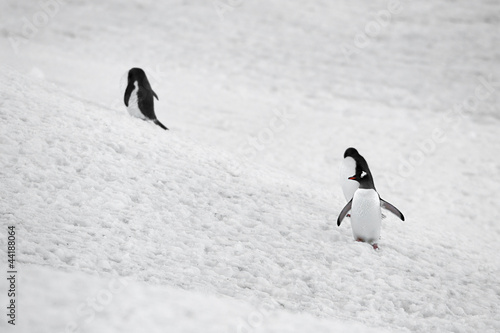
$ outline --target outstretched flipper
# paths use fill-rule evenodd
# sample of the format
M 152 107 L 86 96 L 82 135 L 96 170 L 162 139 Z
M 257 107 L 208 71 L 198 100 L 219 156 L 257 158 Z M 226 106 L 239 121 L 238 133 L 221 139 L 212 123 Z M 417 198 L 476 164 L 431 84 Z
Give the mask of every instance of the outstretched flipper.
M 341 223 L 344 218 L 351 209 L 352 203 L 352 199 L 351 199 L 342 210 L 339 215 L 337 220 L 337 224 L 339 227 Z
M 161 123 L 157 118 L 156 120 L 155 118 L 154 123 L 162 128 L 162 129 L 167 130 L 169 129 Z
M 152 92 L 154 96 L 154 98 L 155 96 L 158 101 L 159 99 L 157 95 L 153 90 Z
M 403 221 L 405 220 L 404 215 L 394 206 L 388 202 L 380 198 L 381 206 L 382 208 L 386 209 L 395 215 Z

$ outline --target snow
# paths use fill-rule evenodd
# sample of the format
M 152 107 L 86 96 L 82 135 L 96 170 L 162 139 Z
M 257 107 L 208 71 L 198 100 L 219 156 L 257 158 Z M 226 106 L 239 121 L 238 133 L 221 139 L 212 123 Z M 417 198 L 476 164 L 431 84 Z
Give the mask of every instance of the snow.
M 23 310 L 27 313 L 35 313 L 47 322 L 58 323 L 52 328 L 48 328 L 29 317 L 25 318 L 32 327 L 37 327 L 37 332 L 71 332 L 86 331 L 86 327 L 93 332 L 109 332 L 110 327 L 119 332 L 199 332 L 201 328 L 205 332 L 252 332 L 256 329 L 260 332 L 297 332 L 307 330 L 318 332 L 330 332 L 333 327 L 338 330 L 357 332 L 368 332 L 367 328 L 360 324 L 329 319 L 320 319 L 307 314 L 293 314 L 279 309 L 279 304 L 273 301 L 264 302 L 256 306 L 232 299 L 226 299 L 205 293 L 191 292 L 170 287 L 142 284 L 122 278 L 100 278 L 79 273 L 68 274 L 43 267 L 30 267 L 23 271 L 24 278 L 21 282 L 31 297 L 39 297 L 44 300 L 43 304 L 33 302 L 27 304 Z M 55 292 L 49 293 L 43 290 L 66 290 L 64 294 Z M 69 303 L 70 307 L 62 306 Z
M 498 77 L 500 4 L 493 1 L 465 1 L 401 2 L 375 1 L 306 2 L 264 1 L 108 1 L 104 3 L 6 0 L 0 3 L 2 22 L 0 38 L 0 247 L 1 267 L 6 267 L 7 225 L 16 225 L 19 297 L 16 328 L 0 320 L 1 332 L 65 332 L 76 324 L 79 332 L 328 332 L 339 331 L 500 332 L 499 186 L 500 182 Z M 345 204 L 338 175 L 346 147 L 355 147 L 367 159 L 380 195 L 405 213 L 405 223 L 390 214 L 382 222 L 380 251 L 353 241 L 349 218 L 337 228 L 336 217 Z M 129 116 L 122 102 L 127 70 L 142 66 L 160 99 L 155 104 L 157 116 L 171 131 Z M 390 19 L 359 48 L 359 37 L 388 11 Z M 7 304 L 7 280 L 0 279 L 0 304 Z M 87 305 L 95 298 L 100 304 Z

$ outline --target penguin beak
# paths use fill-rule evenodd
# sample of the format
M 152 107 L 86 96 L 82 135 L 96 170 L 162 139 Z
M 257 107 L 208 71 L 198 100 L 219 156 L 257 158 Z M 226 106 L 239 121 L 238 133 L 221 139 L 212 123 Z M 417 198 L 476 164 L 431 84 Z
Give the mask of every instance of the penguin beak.
M 347 178 L 350 180 L 356 180 L 356 176 L 352 176 L 352 177 Z

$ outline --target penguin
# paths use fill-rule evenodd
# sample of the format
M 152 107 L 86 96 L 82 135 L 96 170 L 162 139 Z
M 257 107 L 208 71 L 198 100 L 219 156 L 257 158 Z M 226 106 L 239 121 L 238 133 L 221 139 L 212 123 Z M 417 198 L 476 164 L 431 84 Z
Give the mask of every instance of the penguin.
M 351 226 L 354 239 L 361 242 L 366 242 L 372 245 L 376 251 L 378 248 L 378 241 L 380 237 L 381 221 L 382 217 L 381 210 L 381 206 L 394 214 L 403 221 L 405 220 L 404 215 L 394 206 L 381 198 L 375 188 L 372 175 L 363 170 L 360 175 L 353 175 L 347 179 L 355 181 L 359 184 L 359 188 L 354 193 L 353 197 L 345 206 L 340 213 L 337 220 L 337 224 L 339 227 L 342 221 L 349 211 L 351 211 Z
M 346 201 L 347 202 L 351 200 L 355 192 L 359 188 L 359 183 L 348 178 L 353 174 L 359 177 L 363 171 L 371 175 L 371 172 L 366 161 L 362 155 L 354 148 L 351 147 L 345 150 L 344 159 L 341 165 L 340 170 L 340 182 Z
M 157 94 L 153 91 L 144 71 L 140 68 L 131 68 L 128 73 L 128 82 L 124 96 L 124 102 L 130 115 L 145 120 L 151 120 L 163 129 L 168 131 L 168 128 L 161 123 L 157 118 L 154 111 L 154 97 L 159 101 Z

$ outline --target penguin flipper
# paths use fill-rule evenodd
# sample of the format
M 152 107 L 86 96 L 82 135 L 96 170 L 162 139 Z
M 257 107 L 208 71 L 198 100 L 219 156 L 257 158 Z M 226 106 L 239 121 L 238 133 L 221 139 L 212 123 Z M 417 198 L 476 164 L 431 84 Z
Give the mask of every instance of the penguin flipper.
M 403 221 L 405 221 L 404 215 L 394 206 L 388 202 L 382 199 L 380 199 L 382 208 L 383 208 L 389 211 L 395 215 Z
M 152 90 L 151 90 L 153 94 L 154 98 L 155 96 L 158 101 L 159 99 L 156 93 Z
M 130 96 L 135 87 L 133 84 L 128 84 L 128 85 L 125 91 L 124 98 L 124 102 L 127 107 L 128 107 Z
M 352 198 L 345 206 L 340 213 L 337 220 L 337 224 L 339 227 L 342 221 L 350 210 L 351 210 L 352 204 Z
M 159 120 L 155 119 L 154 122 L 154 123 L 162 128 L 162 129 L 167 130 L 168 130 L 168 128 L 162 124 Z

